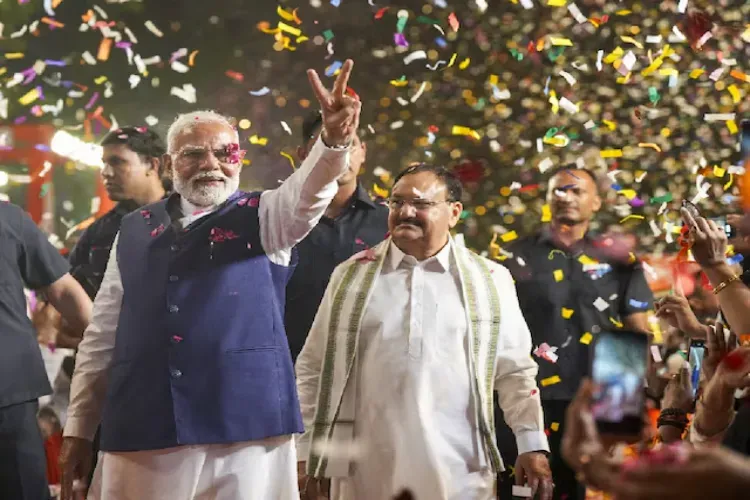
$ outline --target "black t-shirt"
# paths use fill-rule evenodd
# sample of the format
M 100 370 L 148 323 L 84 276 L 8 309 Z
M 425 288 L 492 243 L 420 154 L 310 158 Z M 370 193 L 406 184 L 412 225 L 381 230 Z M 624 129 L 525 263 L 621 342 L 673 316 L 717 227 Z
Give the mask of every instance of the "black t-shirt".
M 131 202 L 122 202 L 90 225 L 82 235 L 69 257 L 72 275 L 82 286 L 93 301 L 101 285 L 108 261 L 110 252 L 124 216 L 138 208 L 136 204 Z
M 622 319 L 632 314 L 647 311 L 652 307 L 653 295 L 647 283 L 640 262 L 620 263 L 609 260 L 600 253 L 590 237 L 584 238 L 578 248 L 565 251 L 556 247 L 546 230 L 538 234 L 514 243 L 506 249 L 515 255 L 502 262 L 511 272 L 515 280 L 520 306 L 531 332 L 534 349 L 544 343 L 556 348 L 557 361 L 552 362 L 542 357 L 533 356 L 539 365 L 540 396 L 545 400 L 571 401 L 582 379 L 590 370 L 590 353 L 595 335 L 601 331 L 622 329 Z M 558 376 L 560 381 L 544 387 L 541 382 Z
M 286 293 L 285 326 L 291 354 L 294 362 L 302 349 L 329 281 L 335 267 L 356 253 L 379 243 L 385 239 L 388 229 L 387 225 L 388 211 L 386 207 L 371 200 L 365 190 L 359 186 L 348 207 L 335 219 L 324 217 L 305 239 L 296 246 L 299 259 L 296 268 L 287 286 Z
M 27 304 L 23 288 L 38 289 L 54 283 L 68 272 L 68 263 L 49 242 L 46 237 L 22 209 L 9 203 L 0 203 L 0 408 L 35 399 L 52 392 L 49 383 L 33 326 L 27 315 Z

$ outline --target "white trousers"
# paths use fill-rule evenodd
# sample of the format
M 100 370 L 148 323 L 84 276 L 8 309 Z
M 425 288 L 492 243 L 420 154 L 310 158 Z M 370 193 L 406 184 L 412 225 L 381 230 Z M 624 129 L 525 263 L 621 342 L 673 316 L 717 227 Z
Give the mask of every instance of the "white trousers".
M 223 445 L 184 446 L 160 450 L 129 452 L 106 452 L 101 454 L 88 496 L 89 500 L 299 500 L 297 477 L 297 462 L 294 438 L 289 435 L 264 440 Z

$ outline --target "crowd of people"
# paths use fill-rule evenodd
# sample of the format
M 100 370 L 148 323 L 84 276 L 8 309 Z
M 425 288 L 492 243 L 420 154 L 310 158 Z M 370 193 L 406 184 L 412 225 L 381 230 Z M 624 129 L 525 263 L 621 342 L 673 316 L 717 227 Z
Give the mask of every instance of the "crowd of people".
M 340 500 L 541 498 L 596 499 L 743 498 L 750 479 L 750 409 L 743 390 L 750 385 L 750 346 L 742 345 L 750 325 L 750 294 L 741 272 L 727 262 L 728 242 L 724 229 L 684 206 L 683 257 L 673 292 L 655 301 L 633 249 L 612 236 L 594 234 L 589 225 L 603 204 L 598 174 L 580 165 L 561 165 L 549 173 L 547 193 L 551 221 L 539 232 L 480 256 L 452 234 L 463 211 L 461 182 L 449 168 L 414 163 L 396 177 L 388 200 L 372 200 L 357 179 L 368 149 L 357 135 L 361 102 L 346 90 L 353 63 L 347 60 L 330 91 L 312 70 L 308 76 L 321 110 L 305 120 L 299 149 L 300 167 L 276 190 L 248 194 L 238 189 L 243 155 L 232 121 L 216 112 L 200 111 L 178 116 L 164 140 L 145 127 L 122 127 L 103 139 L 104 184 L 117 207 L 85 230 L 66 262 L 19 206 L 0 205 L 0 403 L 0 498 L 12 500 L 73 499 L 336 499 Z M 593 411 L 599 388 L 591 380 L 592 349 L 599 333 L 621 330 L 651 336 L 650 309 L 667 326 L 663 346 L 651 345 L 645 378 L 627 382 L 645 393 L 643 433 L 618 435 L 598 429 Z M 38 345 L 76 349 L 50 384 Z M 692 338 L 706 341 L 699 379 L 695 381 L 684 357 Z M 742 216 L 730 220 L 741 233 L 733 248 L 740 253 L 750 234 Z M 29 319 L 24 289 L 36 290 L 37 301 Z M 51 402 L 39 409 L 39 398 L 51 394 Z

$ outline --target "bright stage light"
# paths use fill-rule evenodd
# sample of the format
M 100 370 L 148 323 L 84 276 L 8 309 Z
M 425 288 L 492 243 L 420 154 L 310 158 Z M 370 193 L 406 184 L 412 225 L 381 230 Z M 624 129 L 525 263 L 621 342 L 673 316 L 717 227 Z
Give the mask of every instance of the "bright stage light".
M 7 173 L 3 171 L 0 171 L 0 187 L 6 186 L 7 185 L 9 181 L 9 177 Z
M 64 131 L 57 131 L 53 137 L 50 144 L 51 150 L 56 154 L 87 165 L 89 166 L 103 168 L 102 157 L 103 148 L 98 145 L 85 142 Z

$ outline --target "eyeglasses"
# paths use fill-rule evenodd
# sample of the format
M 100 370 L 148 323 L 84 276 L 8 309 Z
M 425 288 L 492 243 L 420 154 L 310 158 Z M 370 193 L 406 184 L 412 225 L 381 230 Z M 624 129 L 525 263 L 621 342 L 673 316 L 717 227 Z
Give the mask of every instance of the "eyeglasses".
M 219 149 L 215 149 L 196 147 L 188 147 L 184 148 L 177 153 L 177 156 L 184 161 L 191 163 L 197 163 L 206 160 L 209 154 L 213 154 L 218 162 L 228 164 L 234 164 L 239 163 L 244 155 L 244 151 L 240 150 L 238 145 L 231 145 L 227 147 Z
M 405 199 L 392 198 L 388 200 L 388 206 L 390 210 L 400 210 L 405 205 L 411 206 L 418 211 L 425 211 L 431 209 L 431 208 L 443 203 L 452 203 L 452 200 L 448 200 L 436 201 L 420 199 L 407 200 Z

